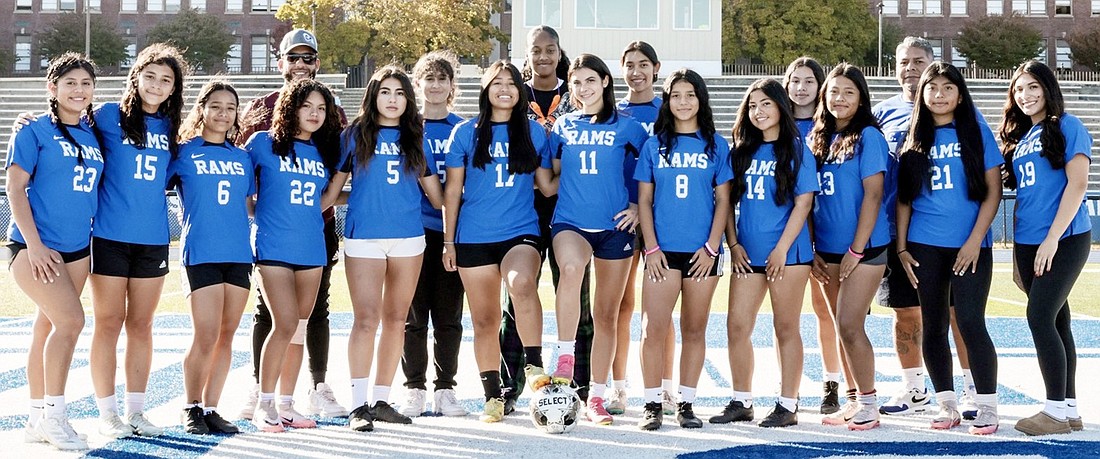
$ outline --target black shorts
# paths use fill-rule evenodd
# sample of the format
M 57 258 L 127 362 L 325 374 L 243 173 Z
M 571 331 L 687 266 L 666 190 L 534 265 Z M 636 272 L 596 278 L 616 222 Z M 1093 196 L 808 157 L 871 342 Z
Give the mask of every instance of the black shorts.
M 887 260 L 886 253 L 888 246 L 869 247 L 863 251 L 864 256 L 859 263 L 874 266 L 878 266 L 886 264 Z M 843 258 L 846 253 L 837 254 L 824 252 L 816 252 L 826 263 L 833 264 L 840 264 Z
M 87 258 L 90 254 L 90 246 L 79 250 L 71 252 L 58 252 L 62 258 L 62 261 L 67 264 Z M 13 241 L 7 245 L 12 257 L 9 260 L 9 268 L 19 252 L 28 248 L 25 244 Z
M 917 291 L 912 285 L 902 265 L 896 250 L 896 239 L 889 244 L 887 251 L 886 269 L 877 294 L 877 302 L 882 306 L 890 308 L 899 308 L 918 307 L 920 303 Z
M 169 271 L 168 265 L 169 249 L 168 245 L 149 245 L 121 242 L 97 237 L 93 237 L 91 246 L 92 256 L 91 273 L 106 276 L 132 278 L 155 278 L 165 276 Z
M 691 260 L 695 253 L 681 252 L 663 252 L 667 261 L 669 269 L 676 270 L 680 270 L 682 279 L 692 277 L 689 273 L 691 268 Z M 714 262 L 708 274 L 711 276 L 718 276 L 722 275 L 721 267 L 722 263 L 722 257 L 714 258 Z
M 594 232 L 586 231 L 569 224 L 559 223 L 551 225 L 551 240 L 561 231 L 572 231 L 584 238 L 592 248 L 594 257 L 606 260 L 618 260 L 632 257 L 636 246 L 636 236 L 631 233 L 614 229 Z
M 300 271 L 320 268 L 323 266 L 317 265 L 319 266 L 302 265 L 273 260 L 260 260 L 255 262 L 256 265 L 285 268 L 295 272 Z
M 250 278 L 252 270 L 252 265 L 247 263 L 205 263 L 195 265 L 185 266 L 181 278 L 185 294 L 189 294 L 202 288 L 220 284 L 228 284 L 250 290 L 251 286 Z
M 761 274 L 766 274 L 766 266 L 750 266 L 752 273 Z M 804 263 L 800 263 L 788 264 L 784 266 L 811 266 L 813 262 L 806 262 Z
M 522 235 L 504 241 L 491 243 L 455 243 L 456 259 L 456 265 L 461 268 L 472 268 L 491 265 L 499 265 L 510 250 L 518 245 L 527 245 L 538 251 L 540 247 L 538 235 Z

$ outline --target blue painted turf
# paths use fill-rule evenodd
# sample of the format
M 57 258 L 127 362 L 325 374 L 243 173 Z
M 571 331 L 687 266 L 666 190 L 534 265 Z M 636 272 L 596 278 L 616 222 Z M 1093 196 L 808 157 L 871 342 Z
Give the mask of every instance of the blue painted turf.
M 1053 458 L 1100 458 L 1100 442 L 1023 440 L 1019 441 L 964 442 L 834 442 L 782 443 L 742 446 L 678 455 L 682 459 L 709 459 L 735 457 L 746 459 L 765 458 L 804 459 L 847 456 L 891 455 L 901 457 L 919 456 L 924 457 L 949 455 L 954 456 L 979 456 L 985 458 L 1018 457 L 1022 454 Z

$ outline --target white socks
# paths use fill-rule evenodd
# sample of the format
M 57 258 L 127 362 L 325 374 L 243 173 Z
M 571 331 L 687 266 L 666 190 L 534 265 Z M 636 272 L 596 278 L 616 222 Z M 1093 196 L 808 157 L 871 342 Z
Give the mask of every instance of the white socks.
M 841 373 L 838 372 L 834 373 L 826 372 L 822 375 L 824 376 L 824 381 L 827 382 L 838 382 L 840 381 Z
M 351 388 L 352 406 L 356 408 L 365 404 L 368 400 L 369 390 L 368 391 L 369 383 L 369 378 L 351 378 Z
M 1065 421 L 1067 418 L 1067 405 L 1066 401 L 1062 401 L 1046 400 L 1044 410 L 1047 414 L 1059 421 Z
M 677 389 L 677 385 L 675 383 L 672 379 L 662 379 L 662 389 L 671 394 L 675 393 Z
M 559 355 L 575 355 L 575 346 L 576 340 L 572 341 L 559 341 L 556 346 Z
M 1074 419 L 1079 419 L 1080 417 L 1077 408 L 1077 400 L 1073 398 L 1065 398 L 1066 408 L 1066 414 L 1067 418 Z
M 126 392 L 125 397 L 126 413 L 129 414 L 139 413 L 143 412 L 146 396 L 145 392 Z
M 733 401 L 740 401 L 745 408 L 751 408 L 753 405 L 753 401 L 752 397 L 751 392 L 745 392 L 733 391 Z
M 798 407 L 797 402 L 798 402 L 797 398 L 790 398 L 779 396 L 778 398 L 778 402 L 782 407 L 791 412 L 796 413 Z
M 596 383 L 594 382 L 590 384 L 590 397 L 600 398 L 603 399 L 607 388 L 607 384 L 601 383 Z
M 627 387 L 627 381 L 625 380 L 612 380 L 612 385 L 614 389 L 619 390 L 625 390 Z
M 660 403 L 662 402 L 661 393 L 662 389 L 660 386 L 655 388 L 644 388 L 644 396 L 647 403 L 653 402 Z
M 695 402 L 697 389 L 693 387 L 683 386 L 685 385 L 680 385 L 679 388 L 680 397 L 680 401 L 687 403 L 691 403 Z
M 938 404 L 942 405 L 949 402 L 949 403 L 957 408 L 957 398 L 956 393 L 952 390 L 939 392 L 935 394 Z
M 32 426 L 36 425 L 43 416 L 44 408 L 44 401 L 41 399 L 31 399 L 29 405 L 29 409 L 28 424 Z
M 99 416 L 101 419 L 119 415 L 118 414 L 116 396 L 113 394 L 106 397 L 100 398 L 96 398 L 96 404 L 99 412 Z
M 990 394 L 973 394 L 974 399 L 975 403 L 980 406 L 984 406 L 991 407 L 995 409 L 998 403 L 998 397 L 996 393 Z
M 373 406 L 380 401 L 384 401 L 388 403 L 391 387 L 389 386 L 383 386 L 375 385 L 372 391 L 371 406 Z
M 909 368 L 903 369 L 903 381 L 908 389 L 915 389 L 923 391 L 926 390 L 925 378 L 925 374 L 922 367 L 917 367 L 915 368 Z
M 279 407 L 290 406 L 293 404 L 293 395 L 279 395 L 278 397 L 279 401 L 278 405 Z
M 46 417 L 65 416 L 66 404 L 64 395 L 56 396 L 52 396 L 46 395 L 43 400 L 44 402 L 44 414 Z

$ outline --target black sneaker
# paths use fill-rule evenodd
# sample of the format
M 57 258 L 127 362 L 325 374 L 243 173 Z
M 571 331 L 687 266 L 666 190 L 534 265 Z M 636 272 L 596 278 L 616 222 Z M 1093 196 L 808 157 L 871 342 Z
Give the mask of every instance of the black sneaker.
M 682 428 L 701 428 L 703 425 L 703 421 L 694 415 L 693 410 L 692 403 L 686 402 L 679 402 L 677 405 L 677 412 L 676 419 Z
M 374 405 L 376 406 L 370 408 L 371 415 L 374 420 L 385 422 L 403 424 L 411 424 L 412 422 L 411 418 L 400 413 L 385 401 L 380 400 Z
M 184 429 L 187 433 L 203 435 L 210 433 L 210 430 L 204 419 L 204 412 L 203 408 L 194 405 L 193 407 L 183 410 L 182 416 Z
M 840 408 L 838 390 L 839 386 L 838 382 L 832 381 L 826 381 L 823 386 L 824 391 L 822 401 L 820 407 L 820 413 L 827 415 L 837 412 Z
M 374 430 L 373 417 L 369 406 L 366 403 L 354 409 L 349 415 L 349 427 L 353 430 L 361 432 L 370 432 Z
M 723 410 L 721 414 L 709 418 L 709 423 L 722 424 L 733 422 L 752 421 L 754 417 L 754 412 L 751 406 L 746 408 L 741 401 L 732 400 Z
M 503 414 L 507 416 L 515 412 L 516 408 L 516 398 L 510 397 L 504 397 L 504 409 Z
M 649 402 L 644 406 L 642 419 L 638 422 L 638 426 L 641 430 L 650 431 L 657 430 L 662 426 L 663 416 L 662 404 L 659 402 Z
M 204 421 L 210 432 L 216 432 L 228 434 L 234 434 L 239 433 L 239 428 L 234 424 L 226 420 L 215 411 L 204 415 Z
M 777 427 L 785 427 L 797 425 L 797 413 L 788 410 L 779 403 L 777 402 L 772 410 L 759 424 L 760 427 L 770 428 Z

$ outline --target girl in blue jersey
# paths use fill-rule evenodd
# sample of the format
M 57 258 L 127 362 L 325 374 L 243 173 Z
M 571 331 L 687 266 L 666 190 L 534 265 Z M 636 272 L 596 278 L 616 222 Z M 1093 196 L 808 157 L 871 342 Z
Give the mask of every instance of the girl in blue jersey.
M 1076 350 L 1070 324 L 1071 314 L 1067 298 L 1082 269 L 1090 250 L 1091 224 L 1084 202 L 1092 139 L 1080 119 L 1064 111 L 1063 96 L 1055 76 L 1049 67 L 1035 60 L 1022 64 L 1015 72 L 1010 85 L 1002 124 L 999 133 L 1003 143 L 1007 174 L 1006 185 L 1017 190 L 1014 225 L 1014 245 L 1015 267 L 1028 298 L 1027 315 L 1046 389 L 1046 405 L 1041 413 L 1019 420 L 1014 428 L 1029 435 L 1066 433 L 1083 429 L 1083 423 L 1077 411 L 1076 392 Z
M 885 246 L 890 242 L 882 201 L 882 186 L 888 148 L 870 109 L 870 94 L 863 74 L 853 65 L 842 63 L 833 68 L 827 76 L 821 92 L 823 103 L 818 108 L 808 143 L 817 160 L 820 191 L 814 207 L 812 224 L 815 249 L 814 274 L 824 285 L 836 323 L 843 350 L 858 392 L 856 401 L 850 401 L 839 411 L 825 418 L 823 422 L 830 425 L 847 425 L 850 430 L 866 430 L 879 426 L 879 415 L 875 389 L 874 352 L 864 328 L 867 312 L 885 268 Z
M 442 191 L 430 150 L 425 146 L 423 121 L 416 109 L 415 93 L 411 82 L 403 70 L 393 65 L 375 71 L 370 81 L 358 116 L 341 136 L 342 162 L 324 199 L 327 204 L 333 203 L 350 174 L 352 179 L 344 233 L 345 256 L 354 320 L 349 339 L 348 353 L 353 409 L 349 418 L 349 426 L 356 431 L 372 431 L 374 420 L 407 424 L 412 421 L 389 404 L 390 387 L 403 348 L 405 324 L 421 267 L 425 243 L 424 230 L 420 213 L 422 198 L 426 193 L 434 208 L 442 205 Z M 368 378 L 374 358 L 376 337 L 378 337 L 377 362 L 372 392 L 368 393 Z
M 232 360 L 232 342 L 248 299 L 253 258 L 249 238 L 249 202 L 255 191 L 252 163 L 247 153 L 233 144 L 239 131 L 238 114 L 239 98 L 234 88 L 227 82 L 214 80 L 205 84 L 199 92 L 196 103 L 180 130 L 180 137 L 189 140 L 181 144 L 169 167 L 170 184 L 174 186 L 180 198 L 183 210 L 181 246 L 182 279 L 191 311 L 194 330 L 192 343 L 183 360 L 185 406 L 182 416 L 185 431 L 192 434 L 221 433 L 238 433 L 238 427 L 223 418 L 216 410 Z
M 593 54 L 582 54 L 571 62 L 569 76 L 571 101 L 578 110 L 557 119 L 551 132 L 551 157 L 555 175 L 560 177 L 559 197 L 552 224 L 552 241 L 560 276 L 556 294 L 559 347 L 558 363 L 553 376 L 572 380 L 574 361 L 574 347 L 581 313 L 580 300 L 583 279 L 588 263 L 593 257 L 596 276 L 593 307 L 592 376 L 586 415 L 590 421 L 603 425 L 610 425 L 613 419 L 606 410 L 604 399 L 611 362 L 616 347 L 618 314 L 631 264 L 635 243 L 633 232 L 637 222 L 637 204 L 631 202 L 629 188 L 637 185 L 625 181 L 624 172 L 627 157 L 636 155 L 648 138 L 645 128 L 630 117 L 621 116 L 615 107 L 613 79 L 605 63 Z
M 9 268 L 16 284 L 38 307 L 27 365 L 27 377 L 31 398 L 31 408 L 25 438 L 49 443 L 61 450 L 87 449 L 87 442 L 73 430 L 66 415 L 64 393 L 73 352 L 84 323 L 84 315 L 80 295 L 89 273 L 91 221 L 97 209 L 99 184 L 104 162 L 94 131 L 94 121 L 90 116 L 96 81 L 94 64 L 76 53 L 65 53 L 51 61 L 46 73 L 50 109 L 13 136 L 6 167 L 7 189 L 19 191 L 8 194 L 12 215 L 9 237 L 12 256 Z
M 820 89 L 825 77 L 824 69 L 814 58 L 803 56 L 792 61 L 788 66 L 784 75 L 783 84 L 791 104 L 791 112 L 797 127 L 803 138 L 808 135 L 814 124 L 813 118 L 818 106 Z
M 464 416 L 468 412 L 457 401 L 454 389 L 462 331 L 463 287 L 458 273 L 446 271 L 442 266 L 443 236 L 442 212 L 424 195 L 421 199 L 421 213 L 426 245 L 419 277 L 405 326 L 404 349 L 401 361 L 408 397 L 400 413 L 409 417 L 418 416 L 424 412 L 426 401 L 426 374 L 428 365 L 427 338 L 429 315 L 432 321 L 436 377 L 434 384 L 434 411 L 451 416 Z M 450 111 L 456 92 L 455 75 L 458 68 L 457 57 L 451 51 L 434 51 L 421 56 L 413 70 L 414 83 L 423 103 L 421 114 L 424 119 L 424 134 L 427 150 L 438 171 L 440 181 L 445 184 L 446 174 L 445 159 L 447 142 L 455 125 L 464 119 Z
M 245 146 L 251 157 L 257 181 L 257 191 L 255 200 L 254 247 L 261 292 L 268 301 L 274 320 L 274 330 L 268 337 L 261 353 L 259 414 L 252 419 L 257 428 L 267 432 L 282 432 L 286 427 L 305 428 L 315 427 L 316 423 L 293 409 L 293 392 L 301 364 L 306 323 L 314 306 L 321 275 L 321 267 L 327 263 L 323 232 L 322 197 L 339 160 L 339 116 L 331 91 L 322 83 L 311 80 L 299 80 L 284 86 L 276 103 L 271 130 L 255 133 Z M 274 398 L 277 383 L 281 392 L 277 410 Z
M 754 82 L 748 89 L 733 129 L 735 145 L 731 155 L 733 175 L 731 203 L 740 208 L 727 234 L 734 268 L 738 275 L 730 283 L 730 305 L 727 317 L 727 330 L 734 397 L 718 421 L 752 420 L 751 389 L 754 362 L 751 337 L 756 318 L 766 293 L 770 294 L 781 377 L 780 392 L 774 408 L 759 424 L 763 427 L 787 427 L 797 424 L 798 392 L 803 363 L 803 347 L 800 332 L 801 305 L 813 255 L 807 220 L 818 185 L 816 181 L 816 163 L 796 125 L 787 102 L 787 93 L 778 81 L 766 79 Z
M 675 350 L 665 346 L 678 296 L 683 295 L 680 318 L 683 347 L 680 363 L 680 398 L 676 418 L 682 428 L 701 428 L 703 423 L 693 412 L 693 404 L 705 353 L 705 336 L 711 301 L 720 273 L 720 264 L 717 260 L 723 230 L 729 214 L 729 145 L 715 130 L 707 89 L 703 78 L 692 70 L 682 69 L 674 72 L 666 79 L 663 89 L 663 102 L 655 126 L 656 135 L 647 142 L 641 152 L 635 176 L 639 183 L 639 204 L 643 237 L 645 241 L 646 270 L 642 293 L 643 332 L 641 345 L 645 400 L 644 416 L 638 425 L 643 430 L 655 430 L 661 427 L 663 417 L 661 380 L 665 369 L 666 354 Z
M 538 123 L 527 118 L 527 100 L 519 70 L 509 62 L 501 60 L 491 64 L 482 76 L 478 118 L 459 123 L 451 134 L 446 161 L 447 183 L 444 200 L 444 267 L 450 271 L 458 270 L 465 288 L 474 330 L 474 350 L 486 400 L 480 420 L 484 422 L 500 422 L 506 412 L 501 383 L 501 322 L 500 287 L 503 280 L 515 308 L 517 331 L 523 347 L 526 380 L 536 389 L 551 382 L 542 369 L 542 311 L 537 289 L 540 265 L 538 217 L 535 210 L 533 189 L 536 183 L 543 192 L 553 196 L 557 188 L 550 169 L 538 166 L 549 153 L 545 132 Z

